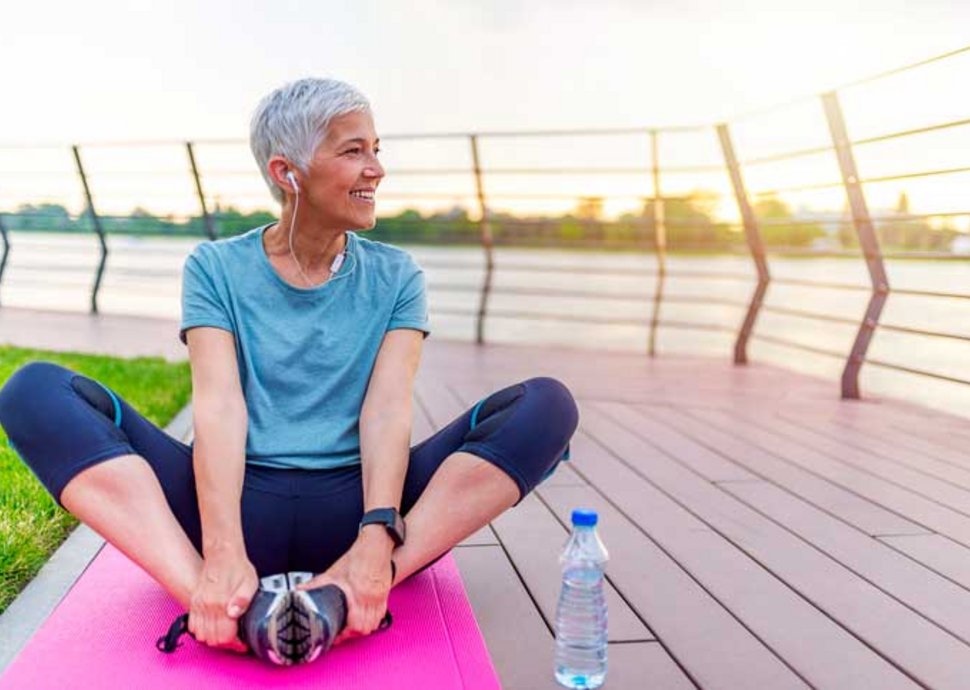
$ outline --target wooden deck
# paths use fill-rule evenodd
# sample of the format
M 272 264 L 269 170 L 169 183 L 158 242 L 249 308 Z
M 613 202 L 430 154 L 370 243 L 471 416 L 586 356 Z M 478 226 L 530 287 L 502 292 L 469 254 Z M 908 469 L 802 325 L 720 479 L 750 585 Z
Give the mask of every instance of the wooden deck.
M 602 536 L 609 549 L 610 643 L 607 688 L 848 688 L 970 688 L 970 491 L 970 422 L 900 402 L 840 402 L 836 384 L 761 365 L 737 369 L 724 360 L 656 358 L 559 349 L 472 345 L 429 341 L 419 377 L 414 438 L 421 439 L 493 390 L 524 378 L 552 374 L 568 385 L 579 402 L 581 422 L 572 447 L 572 460 L 522 503 L 454 550 L 476 615 L 505 687 L 512 690 L 552 689 L 553 621 L 559 582 L 558 555 L 566 537 L 569 511 L 580 505 L 600 511 Z

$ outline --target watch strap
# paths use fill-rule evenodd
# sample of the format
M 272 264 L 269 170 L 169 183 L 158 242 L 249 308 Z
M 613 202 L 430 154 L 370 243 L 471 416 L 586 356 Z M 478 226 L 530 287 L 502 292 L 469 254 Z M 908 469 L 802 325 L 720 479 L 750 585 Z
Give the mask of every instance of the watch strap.
M 367 511 L 362 517 L 359 527 L 360 530 L 365 526 L 371 524 L 379 524 L 384 525 L 397 547 L 404 543 L 405 535 L 405 528 L 403 520 L 396 508 L 391 507 L 389 508 L 378 508 Z

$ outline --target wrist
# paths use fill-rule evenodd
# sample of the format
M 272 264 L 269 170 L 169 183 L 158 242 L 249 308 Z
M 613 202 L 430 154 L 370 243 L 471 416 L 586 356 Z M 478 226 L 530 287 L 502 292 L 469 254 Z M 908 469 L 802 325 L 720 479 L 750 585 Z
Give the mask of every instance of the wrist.
M 214 559 L 220 559 L 240 557 L 246 557 L 246 552 L 243 540 L 231 539 L 214 538 L 203 542 L 203 557 L 205 560 Z
M 362 543 L 374 548 L 381 547 L 386 548 L 388 552 L 392 551 L 395 546 L 394 541 L 385 526 L 381 524 L 373 523 L 361 527 L 359 531 L 358 540 Z
M 402 517 L 396 507 L 373 508 L 365 512 L 360 520 L 359 534 L 366 528 L 371 530 L 375 525 L 383 528 L 395 546 L 399 546 L 404 543 L 406 534 L 406 526 Z

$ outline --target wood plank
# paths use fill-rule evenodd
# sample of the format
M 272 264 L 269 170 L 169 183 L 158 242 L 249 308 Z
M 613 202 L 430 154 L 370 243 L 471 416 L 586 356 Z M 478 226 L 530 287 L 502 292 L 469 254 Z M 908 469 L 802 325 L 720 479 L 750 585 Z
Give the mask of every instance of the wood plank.
M 970 549 L 943 536 L 934 534 L 930 535 L 907 535 L 878 537 L 880 540 L 962 586 L 970 590 Z
M 489 545 L 496 546 L 500 545 L 499 541 L 490 525 L 486 525 L 478 530 L 461 542 L 458 546 L 484 546 Z
M 776 415 L 769 418 L 739 414 L 736 410 L 731 412 L 700 413 L 709 419 L 716 415 L 719 419 L 738 423 L 743 419 L 746 428 L 750 425 L 791 441 L 799 447 L 807 447 L 832 459 L 908 489 L 935 502 L 967 515 L 970 508 L 970 491 L 955 485 L 948 480 L 938 478 L 911 466 L 914 461 L 927 461 L 912 454 L 903 454 L 907 462 L 882 457 L 870 448 L 864 449 L 836 437 L 833 427 L 817 428 L 807 428 Z
M 452 421 L 465 410 L 456 408 L 454 396 L 440 378 L 422 370 L 415 383 L 415 392 L 422 402 L 423 408 L 435 429 L 441 429 Z
M 608 572 L 609 578 L 642 615 L 669 652 L 701 688 L 763 687 L 767 688 L 806 687 L 804 682 L 712 596 L 710 592 L 600 495 L 586 487 L 549 487 L 541 490 L 542 495 L 561 518 L 566 519 L 575 506 L 584 506 L 597 510 L 601 519 L 601 529 L 611 556 Z
M 710 410 L 692 410 L 691 414 L 706 423 L 738 437 L 743 437 L 745 445 L 772 452 L 776 456 L 831 481 L 897 513 L 930 530 L 946 535 L 966 545 L 970 545 L 970 518 L 914 492 L 851 466 L 837 461 L 805 445 L 799 444 L 785 437 L 747 423 L 743 420 Z
M 423 441 L 434 434 L 436 428 L 425 409 L 425 403 L 416 389 L 413 396 L 411 445 L 412 447 Z
M 689 505 L 698 516 L 834 620 L 856 635 L 842 642 L 834 658 L 845 660 L 847 651 L 853 655 L 849 665 L 857 668 L 866 663 L 870 672 L 886 675 L 886 681 L 832 682 L 831 678 L 817 684 L 839 687 L 887 687 L 886 682 L 905 683 L 909 679 L 887 673 L 893 669 L 877 665 L 886 661 L 857 643 L 861 640 L 923 683 L 938 688 L 964 688 L 970 663 L 970 648 L 960 640 L 893 599 L 847 569 L 714 486 L 668 458 L 649 457 L 648 447 L 636 436 L 605 417 L 586 412 L 586 422 L 601 442 L 682 505 Z M 800 649 L 784 650 L 783 657 L 805 674 L 820 674 L 820 651 L 832 643 L 832 632 L 825 634 L 822 625 L 812 619 L 818 634 L 809 636 L 801 625 L 792 624 L 800 632 L 799 643 L 814 650 L 806 656 Z M 791 605 L 774 613 L 786 622 L 799 609 Z M 623 502 L 624 508 L 635 518 L 638 506 Z M 600 482 L 584 471 L 585 464 L 578 469 L 600 486 Z M 781 638 L 775 644 L 790 643 L 796 640 Z M 620 493 L 612 486 L 607 492 L 615 497 Z M 661 637 L 663 633 L 648 621 Z
M 586 486 L 586 481 L 575 472 L 569 461 L 563 461 L 556 469 L 552 475 L 542 482 L 542 486 Z
M 780 419 L 803 428 L 820 431 L 833 441 L 889 459 L 922 473 L 954 484 L 970 490 L 970 466 L 965 466 L 946 459 L 938 459 L 924 449 L 911 447 L 907 434 L 899 434 L 897 429 L 882 428 L 878 433 L 839 423 L 819 425 L 799 417 L 795 414 L 782 411 L 774 419 Z M 917 446 L 922 443 L 917 438 Z
M 782 658 L 810 684 L 822 687 L 913 687 L 913 683 L 791 588 L 789 584 L 711 527 L 657 487 L 667 489 L 668 479 L 682 480 L 672 462 L 651 455 L 639 445 L 611 449 L 612 453 L 583 434 L 576 439 L 578 448 L 584 449 L 575 462 L 596 488 L 627 515 L 754 635 Z M 686 483 L 705 487 L 711 510 L 733 522 L 739 531 L 759 533 L 765 530 L 767 521 L 754 513 L 732 510 L 713 497 L 720 493 L 716 486 L 696 477 Z M 618 589 L 633 603 L 649 625 L 682 664 L 691 672 L 691 656 L 681 657 L 677 646 L 666 638 L 667 633 L 649 612 L 638 607 L 636 595 L 617 582 Z M 627 456 L 631 450 L 651 468 L 660 468 L 655 487 L 612 454 Z M 592 411 L 587 410 L 586 421 L 594 434 L 605 427 Z M 842 664 L 830 663 L 836 658 L 848 661 Z
M 560 583 L 559 553 L 569 532 L 535 497 L 527 496 L 519 506 L 508 511 L 490 526 L 508 551 L 530 594 L 540 608 L 540 612 L 549 627 L 553 627 Z M 611 613 L 610 640 L 619 642 L 653 640 L 654 636 L 609 583 L 607 589 L 608 606 Z M 457 410 L 467 409 L 482 397 L 481 393 L 469 398 L 447 387 L 439 387 L 431 393 L 440 397 L 434 404 L 442 418 L 458 414 Z M 584 486 L 585 482 L 564 462 L 546 482 L 552 486 Z M 487 527 L 463 541 L 461 545 L 481 544 Z
M 681 462 L 712 482 L 723 481 L 742 481 L 760 478 L 738 464 L 709 449 L 695 446 L 689 454 L 682 454 L 677 457 Z M 596 405 L 609 412 L 614 418 L 618 415 L 623 416 L 630 422 L 637 425 L 638 435 L 648 443 L 658 449 L 675 448 L 683 442 L 683 436 L 676 430 L 647 416 L 636 414 L 625 404 L 601 402 Z
M 535 495 L 529 495 L 517 506 L 507 511 L 493 522 L 493 526 L 548 625 L 554 627 L 561 580 L 559 556 L 570 533 Z M 608 638 L 612 642 L 646 641 L 654 639 L 654 635 L 619 596 L 612 584 L 607 582 L 606 593 L 609 616 Z
M 883 534 L 928 534 L 929 530 L 877 504 L 806 469 L 783 460 L 772 453 L 771 449 L 763 449 L 702 422 L 680 410 L 642 406 L 637 406 L 636 411 L 641 417 L 650 416 L 677 431 L 677 442 L 663 445 L 667 452 L 678 458 L 691 455 L 700 449 L 713 450 L 743 466 L 753 474 L 778 485 L 807 500 L 872 535 Z M 615 408 L 608 408 L 612 414 Z
M 685 569 L 642 533 L 638 527 L 595 491 L 581 487 L 552 487 L 540 490 L 544 498 L 562 519 L 566 519 L 574 507 L 582 506 L 594 509 L 600 514 L 602 536 L 612 556 L 607 571 L 611 580 L 644 618 L 671 655 L 699 686 L 706 689 L 807 687 L 803 680 L 789 668 Z
M 908 407 L 901 411 L 901 405 L 882 404 L 876 409 L 855 403 L 849 403 L 835 408 L 816 410 L 807 417 L 827 426 L 834 424 L 850 429 L 857 434 L 889 440 L 903 448 L 965 468 L 970 468 L 970 456 L 967 452 L 967 441 L 966 434 L 970 432 L 970 420 L 923 408 L 913 413 Z M 791 410 L 797 414 L 801 410 Z
M 480 627 L 505 690 L 561 690 L 553 675 L 555 638 L 542 623 L 501 549 L 497 546 L 459 550 L 455 556 Z M 604 687 L 616 690 L 637 690 L 646 686 L 674 690 L 696 687 L 672 659 L 661 645 L 654 641 L 635 643 L 615 643 L 609 645 L 607 679 Z
M 653 688 L 659 690 L 683 690 L 692 689 L 696 687 L 671 658 L 665 649 L 657 641 L 636 643 L 610 644 L 608 650 L 608 669 L 604 689 L 613 690 L 641 690 L 645 688 Z
M 773 486 L 762 483 L 735 483 L 722 488 L 798 535 L 857 574 L 966 642 L 970 642 L 970 592 L 875 539 L 827 515 L 810 505 Z
M 505 690 L 531 690 L 550 687 L 553 679 L 554 639 L 526 592 L 501 548 L 496 546 L 454 549 L 453 554 L 463 578 L 468 596 L 484 638 Z

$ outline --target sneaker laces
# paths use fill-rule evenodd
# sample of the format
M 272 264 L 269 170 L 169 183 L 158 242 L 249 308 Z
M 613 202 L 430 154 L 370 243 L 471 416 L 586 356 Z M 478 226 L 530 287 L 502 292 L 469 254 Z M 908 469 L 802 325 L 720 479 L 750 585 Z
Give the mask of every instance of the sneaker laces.
M 173 653 L 181 644 L 179 641 L 182 635 L 187 633 L 194 638 L 194 636 L 188 628 L 189 613 L 177 617 L 170 627 L 166 634 L 158 638 L 156 645 L 157 649 L 164 653 Z

